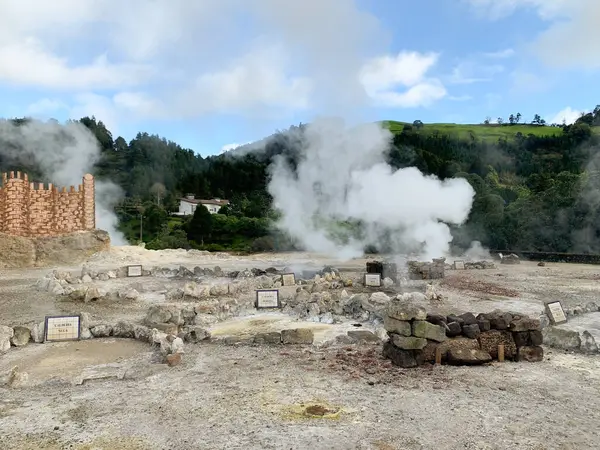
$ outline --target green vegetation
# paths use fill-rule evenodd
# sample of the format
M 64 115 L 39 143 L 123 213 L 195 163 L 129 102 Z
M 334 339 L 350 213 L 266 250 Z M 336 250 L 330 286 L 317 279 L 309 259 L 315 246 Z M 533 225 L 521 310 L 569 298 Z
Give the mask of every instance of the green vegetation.
M 465 248 L 475 239 L 494 249 L 558 252 L 600 252 L 600 175 L 596 161 L 600 154 L 600 106 L 592 112 L 584 115 L 572 125 L 548 125 L 537 115 L 531 124 L 522 124 L 520 114 L 510 116 L 506 125 L 502 119 L 493 124 L 487 119 L 480 125 L 436 124 L 384 122 L 395 135 L 387 157 L 388 163 L 396 169 L 411 166 L 442 179 L 464 177 L 477 192 L 468 221 L 460 227 L 452 227 L 455 246 Z M 142 240 L 150 249 L 195 248 L 212 250 L 261 251 L 294 249 L 293 241 L 273 228 L 277 213 L 271 209 L 272 200 L 267 192 L 268 168 L 274 157 L 280 156 L 293 163 L 299 159 L 302 142 L 303 124 L 275 134 L 264 141 L 264 148 L 238 156 L 224 155 L 203 157 L 159 136 L 140 133 L 128 143 L 121 137 L 114 137 L 101 121 L 86 116 L 79 121 L 96 135 L 102 152 L 93 172 L 98 180 L 106 179 L 118 184 L 125 195 L 115 208 L 121 230 L 132 244 Z M 199 207 L 193 217 L 175 217 L 170 214 L 178 210 L 179 198 L 191 192 L 198 198 L 227 198 L 231 203 L 212 215 Z M 42 171 L 28 158 L 8 157 L 0 152 L 0 170 L 22 170 L 39 177 Z M 361 234 L 361 223 L 326 223 L 331 235 L 343 240 Z M 28 120 L 13 120 L 18 125 Z

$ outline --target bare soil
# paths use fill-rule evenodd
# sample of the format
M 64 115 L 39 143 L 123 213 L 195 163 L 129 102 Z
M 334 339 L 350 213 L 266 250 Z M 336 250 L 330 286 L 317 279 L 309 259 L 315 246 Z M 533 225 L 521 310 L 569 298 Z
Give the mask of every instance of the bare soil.
M 380 345 L 317 347 L 273 346 L 243 346 L 215 344 L 188 345 L 180 366 L 160 365 L 149 346 L 128 340 L 102 339 L 93 341 L 31 345 L 0 355 L 0 378 L 16 365 L 30 376 L 24 387 L 0 387 L 0 448 L 5 449 L 307 449 L 549 449 L 597 449 L 600 438 L 600 356 L 573 355 L 547 349 L 542 363 L 495 363 L 480 367 L 427 366 L 416 369 L 398 369 L 382 358 Z M 567 306 L 597 300 L 600 266 L 549 264 L 544 267 L 526 263 L 487 270 L 448 271 L 445 281 L 433 281 L 436 291 L 444 296 L 440 310 L 483 312 L 499 308 L 539 315 L 545 300 L 560 300 Z M 14 270 L 0 272 L 0 324 L 14 325 L 41 320 L 47 314 L 89 312 L 96 318 L 141 318 L 151 302 L 161 301 L 156 290 L 165 288 L 166 280 L 121 280 L 117 283 L 143 283 L 142 298 L 135 301 L 84 304 L 62 301 L 31 286 L 49 270 Z M 361 271 L 365 260 L 338 263 L 316 255 L 300 254 L 260 255 L 249 258 L 168 252 L 151 252 L 135 249 L 120 249 L 92 258 L 93 265 L 110 269 L 127 264 L 204 266 L 235 270 L 252 267 L 320 267 L 331 264 Z M 214 334 L 286 328 L 293 322 L 280 317 L 259 317 L 221 322 Z M 87 370 L 105 368 L 126 373 L 125 379 L 112 378 L 73 384 Z

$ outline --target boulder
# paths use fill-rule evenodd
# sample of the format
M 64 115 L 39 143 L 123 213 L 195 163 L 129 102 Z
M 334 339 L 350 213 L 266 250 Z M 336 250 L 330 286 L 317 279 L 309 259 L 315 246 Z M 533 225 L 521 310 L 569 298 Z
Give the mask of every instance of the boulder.
M 598 346 L 593 336 L 585 329 L 581 334 L 581 341 L 580 350 L 585 353 L 598 353 Z M 16 327 L 15 329 L 15 335 L 16 333 Z
M 457 338 L 452 338 L 440 343 L 433 341 L 428 341 L 427 345 L 423 350 L 423 357 L 425 361 L 434 362 L 436 349 L 440 350 L 442 361 L 446 361 L 448 351 L 452 349 L 457 350 L 476 350 L 480 349 L 479 342 L 475 339 L 470 339 L 463 337 L 455 337 Z
M 447 354 L 447 360 L 449 364 L 456 365 L 479 365 L 491 362 L 493 357 L 487 352 L 483 350 L 479 349 L 450 349 Z
M 438 342 L 444 342 L 447 338 L 446 333 L 446 329 L 439 325 L 435 325 L 423 320 L 415 320 L 412 324 L 412 334 L 416 337 L 424 338 L 430 340 Z
M 107 337 L 111 336 L 112 332 L 112 327 L 111 325 L 103 324 L 100 324 L 93 326 L 89 329 L 93 337 L 100 338 Z
M 463 324 L 466 325 L 472 325 L 477 324 L 477 320 L 473 313 L 468 312 L 468 313 L 461 314 L 459 317 L 463 320 Z
M 478 318 L 477 323 L 481 332 L 489 331 L 491 329 L 491 325 L 489 320 L 485 319 L 479 319 Z
M 134 331 L 134 325 L 128 322 L 124 321 L 118 321 L 113 327 L 113 336 L 123 338 L 135 338 Z
M 581 339 L 580 334 L 576 331 L 568 330 L 551 326 L 550 326 L 543 329 L 542 333 L 544 343 L 549 346 L 565 350 L 575 351 L 580 349 L 581 343 Z
M 36 324 L 31 324 L 30 326 L 31 336 L 32 340 L 36 343 L 43 343 L 45 339 L 45 321 L 43 321 Z
M 152 343 L 152 329 L 148 327 L 141 325 L 136 324 L 135 326 L 134 324 L 134 338 L 139 341 L 144 342 Z
M 14 332 L 12 328 L 8 327 L 9 326 L 0 325 L 0 352 L 5 352 L 10 350 L 11 344 L 11 340 L 14 336 Z
M 527 331 L 523 331 L 521 332 L 513 332 L 513 338 L 517 347 L 517 348 L 526 346 L 530 345 L 531 342 L 530 337 L 530 333 Z
M 380 338 L 372 332 L 367 330 L 352 330 L 347 332 L 347 336 L 350 338 L 353 343 L 357 342 L 364 343 L 376 343 L 380 342 Z
M 17 326 L 13 328 L 13 335 L 10 341 L 13 345 L 17 347 L 21 347 L 27 345 L 31 339 L 31 332 L 30 328 L 23 326 Z
M 529 340 L 531 345 L 534 346 L 541 346 L 543 343 L 543 335 L 542 331 L 538 330 L 534 331 L 529 332 Z
M 449 337 L 454 337 L 458 336 L 462 334 L 462 328 L 459 322 L 454 321 L 452 322 L 447 323 L 446 335 Z
M 185 342 L 198 343 L 198 342 L 210 340 L 211 336 L 210 332 L 206 328 L 196 325 L 191 326 L 187 326 L 182 329 L 182 332 L 184 336 L 183 338 Z

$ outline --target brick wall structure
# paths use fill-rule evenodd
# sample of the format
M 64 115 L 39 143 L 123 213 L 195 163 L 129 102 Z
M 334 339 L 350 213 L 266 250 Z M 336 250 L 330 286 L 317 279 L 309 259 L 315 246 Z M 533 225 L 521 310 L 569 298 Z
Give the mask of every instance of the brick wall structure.
M 32 237 L 55 236 L 80 231 L 95 229 L 95 194 L 94 177 L 90 174 L 86 174 L 78 188 L 71 186 L 68 191 L 66 187 L 59 188 L 50 184 L 30 182 L 27 175 L 20 172 L 2 173 L 2 186 L 0 190 L 0 232 L 15 236 Z

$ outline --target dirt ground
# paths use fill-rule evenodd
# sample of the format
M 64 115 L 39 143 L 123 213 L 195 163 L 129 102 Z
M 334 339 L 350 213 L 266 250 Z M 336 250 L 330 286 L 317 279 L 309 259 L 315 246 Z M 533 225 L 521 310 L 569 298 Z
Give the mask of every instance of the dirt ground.
M 101 339 L 89 341 L 32 345 L 0 355 L 0 378 L 15 366 L 30 376 L 24 387 L 0 387 L 0 449 L 295 449 L 552 449 L 597 449 L 600 438 L 600 357 L 568 354 L 547 348 L 543 363 L 497 363 L 481 367 L 424 367 L 417 369 L 398 369 L 382 358 L 380 345 L 347 346 L 326 348 L 282 346 L 228 346 L 216 343 L 188 345 L 181 366 L 171 367 L 158 363 L 149 345 L 125 340 Z M 544 300 L 560 300 L 567 306 L 597 300 L 600 266 L 526 263 L 487 270 L 449 271 L 445 280 L 433 284 L 445 298 L 441 310 L 486 312 L 498 308 L 540 314 Z M 149 304 L 161 297 L 153 291 L 167 288 L 168 280 L 146 279 L 141 299 L 127 303 L 94 305 L 59 301 L 50 294 L 33 289 L 33 285 L 47 270 L 3 270 L 0 274 L 0 323 L 9 325 L 42 319 L 47 314 L 89 312 L 98 317 L 141 317 Z M 306 254 L 261 255 L 251 258 L 170 252 L 151 252 L 135 249 L 115 249 L 111 254 L 94 257 L 91 262 L 98 268 L 113 268 L 127 264 L 204 266 L 235 270 L 252 267 L 322 267 L 325 263 L 358 271 L 364 266 L 364 259 L 341 263 Z M 89 370 L 121 375 L 122 379 L 110 378 L 77 383 Z M 317 402 L 331 414 L 321 417 L 307 416 L 304 411 Z M 242 327 L 238 319 L 220 325 L 221 333 Z M 119 283 L 141 283 L 131 279 Z

